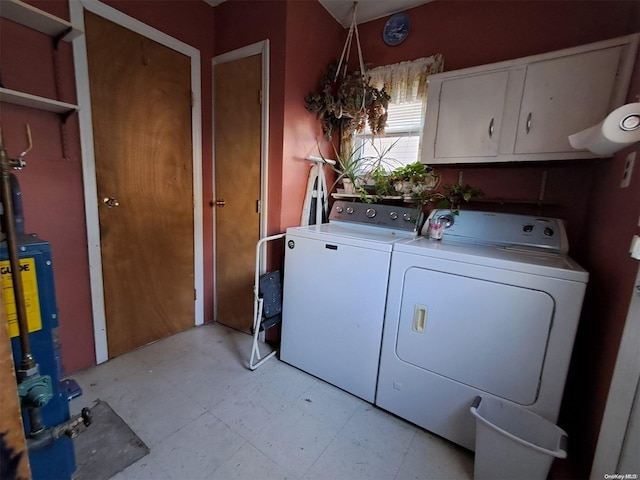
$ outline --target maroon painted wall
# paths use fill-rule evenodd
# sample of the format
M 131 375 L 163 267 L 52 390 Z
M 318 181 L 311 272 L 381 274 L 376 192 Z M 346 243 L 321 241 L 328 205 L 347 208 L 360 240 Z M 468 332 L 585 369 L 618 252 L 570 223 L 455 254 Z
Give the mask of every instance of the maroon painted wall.
M 560 422 L 571 434 L 570 463 L 565 468 L 578 478 L 585 478 L 589 469 L 637 265 L 627 254 L 631 235 L 638 231 L 640 177 L 637 168 L 629 189 L 618 189 L 627 150 L 608 160 L 518 165 L 495 165 L 440 169 L 448 183 L 455 182 L 461 169 L 465 181 L 485 189 L 488 196 L 510 199 L 536 199 L 544 171 L 548 177 L 545 206 L 494 204 L 490 207 L 558 216 L 568 220 L 572 254 L 590 271 L 591 277 Z M 107 3 L 201 50 L 202 65 L 204 234 L 205 256 L 205 320 L 211 319 L 213 257 L 211 211 L 207 203 L 212 199 L 211 92 L 211 57 L 269 38 L 271 44 L 270 139 L 269 232 L 279 231 L 298 222 L 308 167 L 299 159 L 312 152 L 321 132 L 312 115 L 304 110 L 303 97 L 313 89 L 322 68 L 340 53 L 346 32 L 314 1 L 257 1 L 229 0 L 213 10 L 201 1 L 179 0 L 151 1 L 112 0 Z M 636 1 L 435 1 L 407 11 L 413 24 L 408 39 L 398 47 L 385 46 L 380 35 L 386 18 L 359 25 L 365 61 L 377 66 L 443 52 L 447 70 L 495 62 L 587 43 L 639 31 L 640 3 Z M 69 373 L 94 363 L 94 350 L 77 115 L 72 116 L 61 130 L 57 115 L 2 104 L 0 114 L 5 139 L 10 155 L 20 152 L 24 143 L 23 123 L 31 123 L 35 144 L 26 169 L 18 173 L 23 189 L 27 229 L 52 242 L 63 348 L 63 362 Z M 57 54 L 57 68 L 52 61 L 49 41 L 24 28 L 1 19 L 0 66 L 5 86 L 76 103 L 70 45 L 63 44 Z M 64 18 L 69 18 L 65 0 L 32 2 L 39 7 Z M 629 101 L 640 91 L 637 69 Z
M 279 232 L 279 220 L 281 201 L 281 186 L 283 118 L 286 29 L 286 1 L 268 2 L 253 0 L 229 0 L 216 7 L 215 40 L 215 55 L 219 55 L 269 39 L 269 79 L 270 83 L 269 100 L 269 181 L 268 202 L 269 206 L 267 223 L 269 234 Z
M 411 30 L 405 42 L 395 47 L 387 47 L 382 41 L 382 31 L 386 18 L 368 22 L 360 27 L 361 37 L 366 62 L 372 62 L 375 66 L 397 62 L 399 58 L 412 59 L 417 54 L 424 56 L 433 53 L 443 53 L 445 60 L 445 70 L 452 70 L 516 58 L 583 44 L 637 31 L 640 27 L 638 17 L 640 13 L 638 2 L 634 0 L 555 1 L 519 0 L 515 1 L 493 0 L 437 0 L 407 11 L 411 21 Z
M 636 157 L 640 159 L 640 145 L 636 144 L 619 151 L 612 159 L 596 164 L 593 173 L 593 187 L 589 193 L 588 221 L 583 242 L 586 254 L 583 263 L 590 272 L 590 279 L 577 338 L 561 416 L 573 432 L 575 438 L 572 453 L 577 460 L 583 459 L 582 463 L 574 461 L 575 471 L 579 477 L 587 474 L 593 456 L 622 334 L 639 265 L 638 261 L 631 258 L 629 252 L 632 236 L 640 232 L 638 225 L 640 214 L 640 171 L 634 169 L 629 188 L 620 188 L 627 155 L 635 151 Z M 626 103 L 637 102 L 640 91 L 640 62 L 637 63 Z
M 590 282 L 577 338 L 559 423 L 568 431 L 570 439 L 569 460 L 554 463 L 555 475 L 564 478 L 584 478 L 588 476 L 620 339 L 627 312 L 638 263 L 629 257 L 628 249 L 640 215 L 640 174 L 637 170 L 628 189 L 619 188 L 627 153 L 640 148 L 636 145 L 616 154 L 614 159 L 552 163 L 464 166 L 435 169 L 444 175 L 444 183 L 455 183 L 462 172 L 463 180 L 483 189 L 489 197 L 517 200 L 538 199 L 543 174 L 547 175 L 544 205 L 513 203 L 481 203 L 468 207 L 518 212 L 561 217 L 567 221 L 571 253 L 590 273 Z M 633 33 L 640 32 L 640 1 L 437 1 L 406 11 L 411 19 L 411 29 L 407 41 L 396 47 L 387 47 L 382 40 L 382 31 L 386 17 L 359 26 L 365 61 L 376 67 L 442 52 L 446 71 L 521 57 L 574 46 Z M 640 68 L 636 66 L 633 84 L 629 91 L 628 102 L 638 101 Z
M 444 54 L 444 64 L 447 71 L 506 60 L 570 47 L 640 31 L 640 3 L 636 1 L 590 1 L 586 2 L 566 1 L 456 1 L 438 0 L 407 11 L 411 21 L 411 30 L 405 42 L 395 47 L 386 46 L 382 39 L 382 31 L 386 18 L 368 22 L 359 27 L 365 61 L 373 66 L 388 64 L 438 53 Z M 464 181 L 483 189 L 487 197 L 520 200 L 535 200 L 539 197 L 543 172 L 546 172 L 547 182 L 544 205 L 508 204 L 500 206 L 481 204 L 482 208 L 500 208 L 519 212 L 562 217 L 567 220 L 572 253 L 580 262 L 586 256 L 584 239 L 590 219 L 588 196 L 599 161 L 574 162 L 453 167 L 436 169 L 443 175 L 443 183 L 455 183 L 461 171 Z
M 269 175 L 269 193 L 268 233 L 272 234 L 284 231 L 286 227 L 299 224 L 301 212 L 310 164 L 302 159 L 308 154 L 317 155 L 317 141 L 324 144 L 319 125 L 304 108 L 303 98 L 315 88 L 322 69 L 329 61 L 334 60 L 347 33 L 318 2 L 312 1 L 262 1 L 228 0 L 216 8 L 216 56 L 267 39 L 270 43 Z M 313 59 L 313 67 L 309 63 L 309 59 Z M 242 23 L 242 30 L 236 27 Z
M 77 115 L 72 115 L 62 127 L 58 115 L 2 103 L 0 113 L 5 142 L 10 155 L 16 156 L 25 147 L 24 124 L 30 123 L 35 147 L 26 158 L 28 166 L 17 174 L 22 188 L 27 233 L 35 232 L 51 243 L 52 247 L 64 369 L 69 373 L 95 364 L 95 354 L 83 192 L 82 165 Z M 200 50 L 201 54 L 203 189 L 204 212 L 203 216 L 205 277 L 205 321 L 212 317 L 212 224 L 208 203 L 212 196 L 211 141 L 211 73 L 210 62 L 213 55 L 214 10 L 203 1 L 169 0 L 161 2 L 119 0 L 105 3 Z M 4 87 L 76 104 L 73 60 L 71 45 L 63 42 L 54 54 L 52 41 L 46 36 L 3 19 L 0 30 L 0 65 Z M 65 19 L 69 19 L 68 2 L 64 0 L 29 1 L 36 7 Z
M 454 183 L 463 174 L 463 180 L 483 189 L 489 197 L 507 199 L 506 204 L 481 203 L 472 207 L 554 216 L 567 220 L 572 254 L 592 273 L 587 305 L 597 303 L 605 314 L 595 317 L 587 312 L 579 333 L 561 423 L 573 437 L 571 463 L 560 467 L 583 477 L 588 474 L 607 389 L 629 298 L 634 264 L 625 254 L 630 239 L 628 218 L 640 215 L 638 202 L 629 202 L 627 198 L 638 198 L 638 173 L 631 188 L 621 192 L 618 188 L 624 152 L 613 159 L 551 163 L 490 165 L 438 168 L 446 183 Z M 407 11 L 412 23 L 410 35 L 403 44 L 392 48 L 383 43 L 381 33 L 386 18 L 359 25 L 365 61 L 373 66 L 388 64 L 439 53 L 444 53 L 446 71 L 500 61 L 561 49 L 640 31 L 639 3 L 635 1 L 544 2 L 532 1 L 436 1 Z M 284 191 L 278 231 L 298 223 L 308 167 L 300 159 L 309 154 L 309 144 L 322 137 L 312 115 L 304 111 L 302 99 L 314 87 L 308 72 L 315 70 L 316 79 L 329 61 L 338 57 L 346 31 L 323 36 L 323 42 L 308 41 L 316 36 L 315 19 L 324 17 L 305 2 L 290 2 L 287 9 L 282 155 L 282 172 L 277 172 L 278 164 L 272 164 L 270 173 L 281 173 L 283 182 L 273 187 Z M 614 208 L 632 210 L 626 216 L 624 232 L 594 231 L 594 225 L 607 220 L 607 210 L 598 199 L 612 196 Z M 617 295 L 603 294 L 598 288 L 599 264 L 605 264 L 610 274 L 606 281 L 626 285 Z M 603 246 L 613 244 L 621 254 L 613 265 L 602 252 Z M 540 205 L 519 200 L 538 200 L 544 174 L 546 178 L 545 202 Z M 606 368 L 595 368 L 593 357 L 607 356 Z M 593 343 L 607 329 L 605 349 Z M 276 218 L 270 217 L 270 232 L 276 231 Z M 590 353 L 595 347 L 604 353 L 595 356 Z M 274 144 L 280 138 L 272 134 L 270 139 Z M 591 396 L 595 384 L 599 393 Z M 579 401 L 581 415 L 575 414 Z M 281 106 L 272 104 L 272 112 Z M 605 193 L 614 189 L 613 196 Z
M 311 163 L 305 160 L 306 156 L 319 156 L 318 148 L 328 158 L 333 158 L 332 150 L 323 136 L 320 125 L 315 116 L 306 110 L 304 100 L 309 93 L 318 89 L 318 83 L 322 72 L 330 62 L 337 61 L 345 40 L 347 32 L 337 23 L 319 3 L 293 1 L 288 3 L 285 84 L 283 155 L 283 167 L 281 187 L 283 199 L 280 217 L 280 231 L 285 231 L 287 227 L 300 225 L 301 213 Z
M 64 125 L 57 114 L 1 103 L 0 117 L 5 145 L 10 156 L 15 157 L 26 147 L 25 124 L 30 124 L 34 144 L 33 149 L 25 158 L 28 167 L 16 173 L 21 186 L 25 219 L 25 232 L 34 233 L 51 243 L 63 360 L 64 369 L 69 372 L 94 364 L 93 332 L 82 178 L 82 165 L 77 114 L 72 115 Z M 22 26 L 2 19 L 0 25 L 0 70 L 4 87 L 76 104 L 72 51 L 69 43 L 62 43 L 56 52 L 52 47 L 52 41 L 46 36 Z M 67 1 L 33 2 L 38 7 L 62 18 L 69 18 Z

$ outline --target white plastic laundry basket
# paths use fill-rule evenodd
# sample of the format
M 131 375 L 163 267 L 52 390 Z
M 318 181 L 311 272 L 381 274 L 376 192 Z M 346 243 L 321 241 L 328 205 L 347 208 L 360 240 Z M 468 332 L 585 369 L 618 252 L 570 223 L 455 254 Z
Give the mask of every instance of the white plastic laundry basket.
M 477 397 L 469 410 L 476 418 L 476 441 L 474 475 L 475 480 L 517 479 L 542 480 L 546 479 L 554 458 L 566 458 L 567 433 L 556 425 L 530 411 L 510 403 L 489 397 Z

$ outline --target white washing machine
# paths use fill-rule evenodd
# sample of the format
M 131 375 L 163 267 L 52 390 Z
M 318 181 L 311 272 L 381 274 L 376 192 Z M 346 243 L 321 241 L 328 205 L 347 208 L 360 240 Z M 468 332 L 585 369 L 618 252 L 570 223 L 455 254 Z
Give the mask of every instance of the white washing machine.
M 447 228 L 441 241 L 430 240 L 424 236 L 395 242 L 392 257 L 376 402 L 378 406 L 469 449 L 474 450 L 475 421 L 468 410 L 477 395 L 494 396 L 530 410 L 553 422 L 557 420 L 588 276 L 587 272 L 569 257 L 564 224 L 556 219 L 484 212 L 461 211 L 459 215 L 446 217 L 452 224 Z M 447 211 L 433 211 L 430 217 L 446 215 Z
M 333 205 L 328 224 L 288 228 L 286 236 L 282 324 L 280 354 L 281 360 L 366 400 L 373 403 L 375 397 L 390 260 L 393 242 L 418 235 L 421 222 L 421 211 L 415 208 L 337 201 Z

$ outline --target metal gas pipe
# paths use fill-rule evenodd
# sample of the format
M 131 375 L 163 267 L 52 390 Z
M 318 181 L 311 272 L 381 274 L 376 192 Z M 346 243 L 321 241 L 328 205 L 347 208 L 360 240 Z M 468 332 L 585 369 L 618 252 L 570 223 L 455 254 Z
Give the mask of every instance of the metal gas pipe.
M 62 435 L 75 436 L 81 423 L 87 426 L 91 423 L 91 411 L 85 407 L 82 413 L 59 425 L 46 429 L 42 421 L 41 410 L 53 397 L 52 381 L 50 376 L 40 374 L 38 365 L 32 355 L 28 327 L 24 289 L 20 269 L 16 223 L 13 196 L 17 182 L 11 170 L 20 170 L 25 166 L 24 157 L 32 148 L 31 132 L 27 124 L 27 148 L 14 159 L 10 158 L 6 150 L 0 125 L 0 185 L 3 210 L 3 224 L 12 276 L 22 358 L 17 372 L 18 392 L 21 402 L 21 406 L 27 410 L 30 422 L 30 433 L 27 442 L 29 450 L 36 450 L 52 443 Z M 22 214 L 20 204 L 17 213 Z M 20 227 L 21 233 L 23 228 L 21 223 Z

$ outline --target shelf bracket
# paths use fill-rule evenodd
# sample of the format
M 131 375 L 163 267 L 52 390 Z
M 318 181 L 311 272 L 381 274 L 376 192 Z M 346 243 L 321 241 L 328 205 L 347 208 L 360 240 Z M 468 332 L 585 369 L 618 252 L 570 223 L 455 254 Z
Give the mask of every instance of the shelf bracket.
M 59 113 L 59 115 L 63 124 L 66 124 L 66 122 L 71 115 L 77 111 L 75 110 L 71 110 L 65 112 Z
M 67 35 L 68 35 L 73 31 L 73 27 L 69 27 L 57 35 L 53 37 L 54 49 L 57 50 L 59 45 L 64 39 Z

